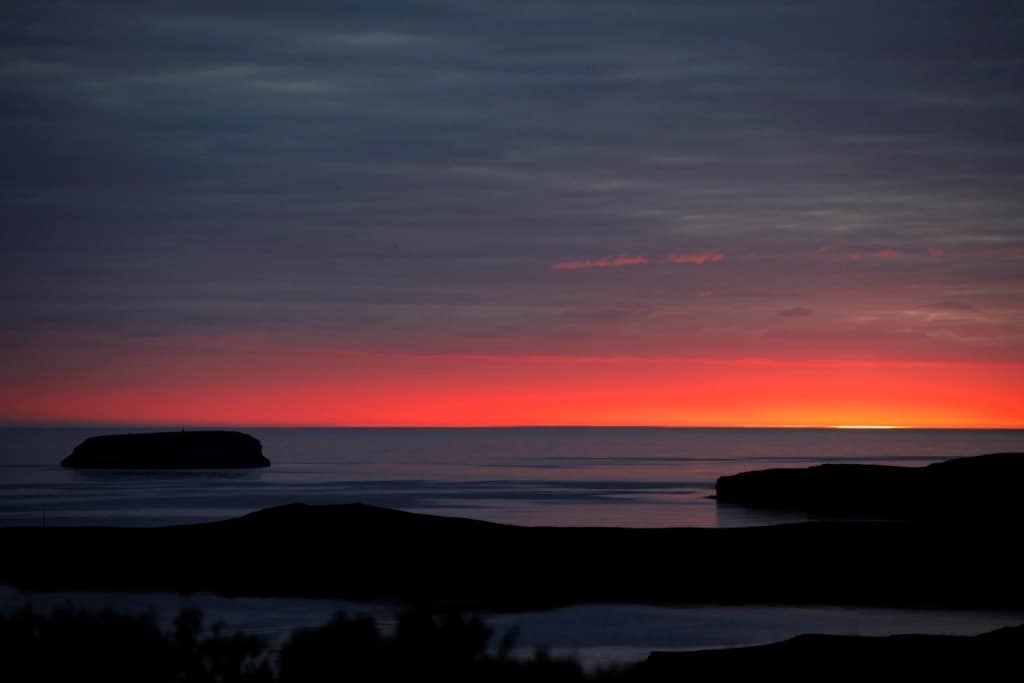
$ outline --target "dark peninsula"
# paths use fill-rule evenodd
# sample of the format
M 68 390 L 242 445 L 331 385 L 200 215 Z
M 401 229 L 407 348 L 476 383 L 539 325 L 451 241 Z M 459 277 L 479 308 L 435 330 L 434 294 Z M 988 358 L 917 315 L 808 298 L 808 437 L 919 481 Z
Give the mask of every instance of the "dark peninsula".
M 270 461 L 263 455 L 261 442 L 250 435 L 235 431 L 182 431 L 176 432 L 107 435 L 88 438 L 76 447 L 61 463 L 62 467 L 97 469 L 200 469 L 223 468 L 257 468 L 270 466 Z
M 287 505 L 220 522 L 155 528 L 74 527 L 0 527 L 0 544 L 6 555 L 0 566 L 0 582 L 23 588 L 69 590 L 157 590 L 218 593 L 228 595 L 333 597 L 357 600 L 388 600 L 512 611 L 591 602 L 761 604 L 831 604 L 1024 610 L 1024 556 L 1018 552 L 1018 526 L 890 521 L 874 522 L 816 522 L 763 527 L 634 529 L 622 528 L 526 527 L 412 513 L 357 504 L 323 506 Z
M 716 485 L 716 497 L 718 502 L 799 510 L 820 516 L 883 519 L 945 519 L 972 520 L 989 524 L 995 519 L 1021 519 L 1024 513 L 1020 500 L 1020 493 L 1024 484 L 1024 453 L 997 453 L 938 462 L 922 467 L 906 467 L 858 464 L 827 464 L 804 468 L 783 468 L 752 471 L 719 478 Z

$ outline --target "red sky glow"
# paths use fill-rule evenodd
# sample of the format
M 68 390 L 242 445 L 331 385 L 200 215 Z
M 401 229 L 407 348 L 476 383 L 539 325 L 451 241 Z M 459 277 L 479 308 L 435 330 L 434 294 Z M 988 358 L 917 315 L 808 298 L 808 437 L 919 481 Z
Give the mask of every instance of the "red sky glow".
M 1021 365 L 1010 363 L 732 359 L 524 356 L 342 352 L 320 349 L 262 346 L 234 338 L 216 339 L 148 340 L 120 348 L 116 362 L 109 362 L 100 354 L 83 353 L 56 365 L 43 382 L 32 372 L 8 377 L 0 401 L 0 412 L 13 422 L 116 423 L 187 425 L 436 425 L 459 426 L 518 425 L 810 426 L 873 425 L 936 427 L 1020 427 L 1024 404 L 1019 388 L 1024 377 Z

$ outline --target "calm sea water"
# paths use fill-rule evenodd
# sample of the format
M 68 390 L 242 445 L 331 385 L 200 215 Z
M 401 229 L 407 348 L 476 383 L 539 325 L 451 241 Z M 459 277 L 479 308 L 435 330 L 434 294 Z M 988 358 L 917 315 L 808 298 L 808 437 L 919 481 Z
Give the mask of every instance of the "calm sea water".
M 709 499 L 716 477 L 754 468 L 798 466 L 829 462 L 864 462 L 919 465 L 946 458 L 1002 451 L 1024 451 L 1024 430 L 672 429 L 630 428 L 408 429 L 245 429 L 260 439 L 273 467 L 263 470 L 170 471 L 166 472 L 64 470 L 58 462 L 87 436 L 127 430 L 92 428 L 0 429 L 0 524 L 70 524 L 157 525 L 223 519 L 271 506 L 295 502 L 314 504 L 361 502 L 410 510 L 528 525 L 699 526 L 737 526 L 797 520 L 797 516 L 719 505 Z
M 154 472 L 61 470 L 59 462 L 86 436 L 127 430 L 94 428 L 0 429 L 0 524 L 82 524 L 153 525 L 223 519 L 265 507 L 294 502 L 322 504 L 358 501 L 410 510 L 530 525 L 727 526 L 777 523 L 799 518 L 720 505 L 709 499 L 716 477 L 754 468 L 802 466 L 833 461 L 920 465 L 946 458 L 1024 449 L 1024 431 L 990 430 L 642 429 L 245 429 L 259 438 L 274 466 L 262 471 Z M 652 649 L 687 649 L 764 643 L 807 632 L 883 635 L 900 632 L 973 634 L 1024 621 L 1023 613 L 859 609 L 836 607 L 582 605 L 537 613 L 487 616 L 497 631 L 518 627 L 523 647 L 547 646 L 557 654 L 574 654 L 588 665 L 641 659 Z M 281 639 L 293 628 L 321 624 L 337 608 L 373 614 L 386 628 L 394 612 L 391 605 L 355 605 L 335 600 L 225 598 L 212 595 L 35 593 L 0 587 L 0 611 L 30 602 L 41 609 L 68 602 L 95 608 L 109 604 L 125 611 L 156 608 L 166 624 L 183 607 L 200 607 L 212 620 L 223 620 L 229 628 Z

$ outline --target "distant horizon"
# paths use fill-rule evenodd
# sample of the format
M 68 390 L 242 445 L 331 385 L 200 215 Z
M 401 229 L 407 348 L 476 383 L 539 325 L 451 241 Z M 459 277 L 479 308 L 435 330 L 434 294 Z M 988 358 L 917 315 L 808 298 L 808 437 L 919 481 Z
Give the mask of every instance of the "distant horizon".
M 100 428 L 123 429 L 160 429 L 168 431 L 253 429 L 380 429 L 435 430 L 564 429 L 656 429 L 731 430 L 786 430 L 887 431 L 1024 431 L 1024 425 L 949 425 L 945 426 L 927 425 L 784 425 L 760 424 L 756 425 L 736 424 L 709 425 L 659 424 L 334 424 L 236 423 L 110 422 L 41 421 L 35 422 L 0 423 L 0 429 L 83 429 Z

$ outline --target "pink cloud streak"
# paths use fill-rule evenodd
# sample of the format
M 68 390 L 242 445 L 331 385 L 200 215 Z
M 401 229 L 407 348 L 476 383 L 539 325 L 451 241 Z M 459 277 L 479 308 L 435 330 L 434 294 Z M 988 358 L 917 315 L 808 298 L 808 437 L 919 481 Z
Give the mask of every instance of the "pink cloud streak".
M 648 259 L 643 256 L 632 256 L 620 255 L 613 257 L 603 257 L 593 260 L 585 260 L 567 261 L 555 263 L 552 268 L 556 270 L 578 270 L 594 268 L 624 267 L 629 266 L 643 265 L 648 263 Z
M 608 268 L 647 265 L 656 261 L 641 255 L 632 256 L 619 255 L 613 257 L 607 256 L 596 259 L 563 261 L 552 265 L 553 270 L 579 270 L 597 268 Z M 669 253 L 655 260 L 660 263 L 671 264 L 703 265 L 707 263 L 724 261 L 725 257 L 720 251 L 708 251 L 706 252 L 680 253 Z
M 709 262 L 721 262 L 725 257 L 720 251 L 708 251 L 710 252 L 686 253 L 675 253 L 665 255 L 661 260 L 665 263 L 703 265 Z

